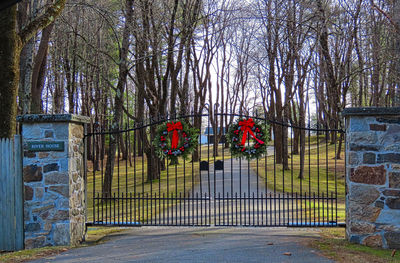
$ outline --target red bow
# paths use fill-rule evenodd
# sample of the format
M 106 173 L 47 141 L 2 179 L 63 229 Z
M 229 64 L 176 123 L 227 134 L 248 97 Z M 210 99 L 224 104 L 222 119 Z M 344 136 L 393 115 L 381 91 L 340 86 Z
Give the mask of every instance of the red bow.
M 171 149 L 176 149 L 178 145 L 179 141 L 179 137 L 178 130 L 182 130 L 183 128 L 182 124 L 179 120 L 179 122 L 173 123 L 175 122 L 167 123 L 167 131 L 169 132 L 173 131 L 171 146 Z
M 244 120 L 239 122 L 239 126 L 241 126 L 241 131 L 243 131 L 243 133 L 241 145 L 244 146 L 247 139 L 247 133 L 251 133 L 250 134 L 259 144 L 263 144 L 265 143 L 257 138 L 256 137 L 251 129 L 253 128 L 255 124 L 252 118 L 248 118 L 250 119 Z

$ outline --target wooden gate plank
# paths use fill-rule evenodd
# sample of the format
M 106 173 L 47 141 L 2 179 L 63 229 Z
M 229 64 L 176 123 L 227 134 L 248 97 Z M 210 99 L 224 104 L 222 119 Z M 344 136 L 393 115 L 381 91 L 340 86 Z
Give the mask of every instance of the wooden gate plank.
M 14 218 L 13 217 L 12 212 L 11 214 L 13 204 L 11 203 L 11 199 L 12 191 L 11 193 L 12 185 L 11 163 L 10 152 L 11 154 L 10 144 L 10 140 L 6 140 L 5 148 L 6 168 L 5 166 L 6 174 L 6 187 L 5 191 L 6 199 L 6 222 L 5 227 L 6 227 L 5 231 L 6 237 L 6 247 L 8 251 L 13 250 L 12 241 L 13 243 L 12 234 L 13 227 L 12 223 Z
M 2 234 L 3 236 L 3 247 L 2 249 L 7 251 L 11 250 L 9 242 L 9 223 L 10 219 L 9 210 L 9 200 L 8 196 L 9 180 L 9 160 L 8 143 L 8 139 L 4 139 L 2 144 L 2 148 L 3 168 L 2 166 L 4 183 L 2 194 L 3 196 L 3 213 L 4 221 Z
M 5 229 L 4 231 L 5 223 L 5 196 L 4 196 L 6 181 L 5 167 L 4 163 L 5 155 L 4 143 L 5 139 L 0 139 L 0 250 L 5 250 Z
M 24 226 L 23 203 L 24 198 L 23 191 L 23 185 L 22 162 L 22 139 L 20 135 L 16 135 L 14 141 L 14 151 L 15 155 L 14 159 L 15 175 L 15 204 L 15 214 L 16 226 L 15 235 L 16 233 L 15 242 L 16 240 L 15 246 L 15 250 L 22 250 L 24 247 Z
M 14 155 L 14 148 L 13 141 L 10 140 L 9 143 L 9 175 L 9 183 L 10 187 L 8 187 L 9 197 L 9 205 L 10 203 L 9 209 L 10 221 L 9 225 L 10 237 L 10 247 L 12 247 L 14 251 L 15 249 L 15 244 L 16 246 L 15 239 L 16 235 L 15 234 L 16 227 L 15 214 L 15 209 L 16 205 L 15 200 L 15 176 Z

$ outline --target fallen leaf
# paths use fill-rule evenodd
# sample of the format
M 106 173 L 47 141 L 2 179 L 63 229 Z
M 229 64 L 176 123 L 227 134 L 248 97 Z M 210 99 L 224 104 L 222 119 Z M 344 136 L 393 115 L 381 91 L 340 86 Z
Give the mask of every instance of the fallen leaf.
M 290 252 L 286 252 L 284 253 L 283 254 L 283 255 L 290 256 L 293 254 Z

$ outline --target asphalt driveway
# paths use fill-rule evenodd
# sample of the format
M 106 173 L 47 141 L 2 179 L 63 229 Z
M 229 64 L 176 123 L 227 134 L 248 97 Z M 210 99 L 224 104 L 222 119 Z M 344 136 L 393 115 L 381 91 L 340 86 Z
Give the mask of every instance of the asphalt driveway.
M 95 246 L 85 247 L 70 250 L 59 255 L 32 261 L 37 263 L 56 262 L 70 263 L 75 262 L 220 262 L 323 262 L 335 262 L 321 256 L 314 250 L 303 245 L 311 238 L 318 238 L 318 230 L 314 229 L 284 228 L 238 228 L 196 227 L 142 227 L 129 229 L 124 232 L 115 234 L 106 238 L 105 242 Z

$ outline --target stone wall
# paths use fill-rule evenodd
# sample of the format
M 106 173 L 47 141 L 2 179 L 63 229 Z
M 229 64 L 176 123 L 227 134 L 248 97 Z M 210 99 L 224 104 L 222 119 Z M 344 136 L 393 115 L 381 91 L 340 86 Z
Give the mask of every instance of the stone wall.
M 351 242 L 363 244 L 368 246 L 400 249 L 400 108 L 350 108 L 345 110 L 342 115 L 346 117 L 346 181 L 347 185 L 346 206 L 346 231 L 347 237 Z
M 25 248 L 31 248 L 56 245 L 75 245 L 83 240 L 85 232 L 85 188 L 83 162 L 84 147 L 83 143 L 84 131 L 83 123 L 88 122 L 87 118 L 70 115 L 25 115 L 18 118 L 22 125 L 22 131 L 24 150 L 23 166 L 24 186 L 24 196 Z M 34 151 L 28 148 L 29 142 L 64 142 L 64 148 L 53 151 Z
M 86 219 L 85 215 L 86 211 L 85 195 L 84 164 L 83 154 L 85 149 L 83 144 L 84 132 L 84 126 L 80 124 L 70 123 L 69 126 L 70 133 L 69 134 L 69 170 L 70 174 L 69 179 L 69 197 L 70 219 L 70 234 L 71 244 L 74 245 L 82 241 L 82 233 L 85 233 L 85 229 Z

